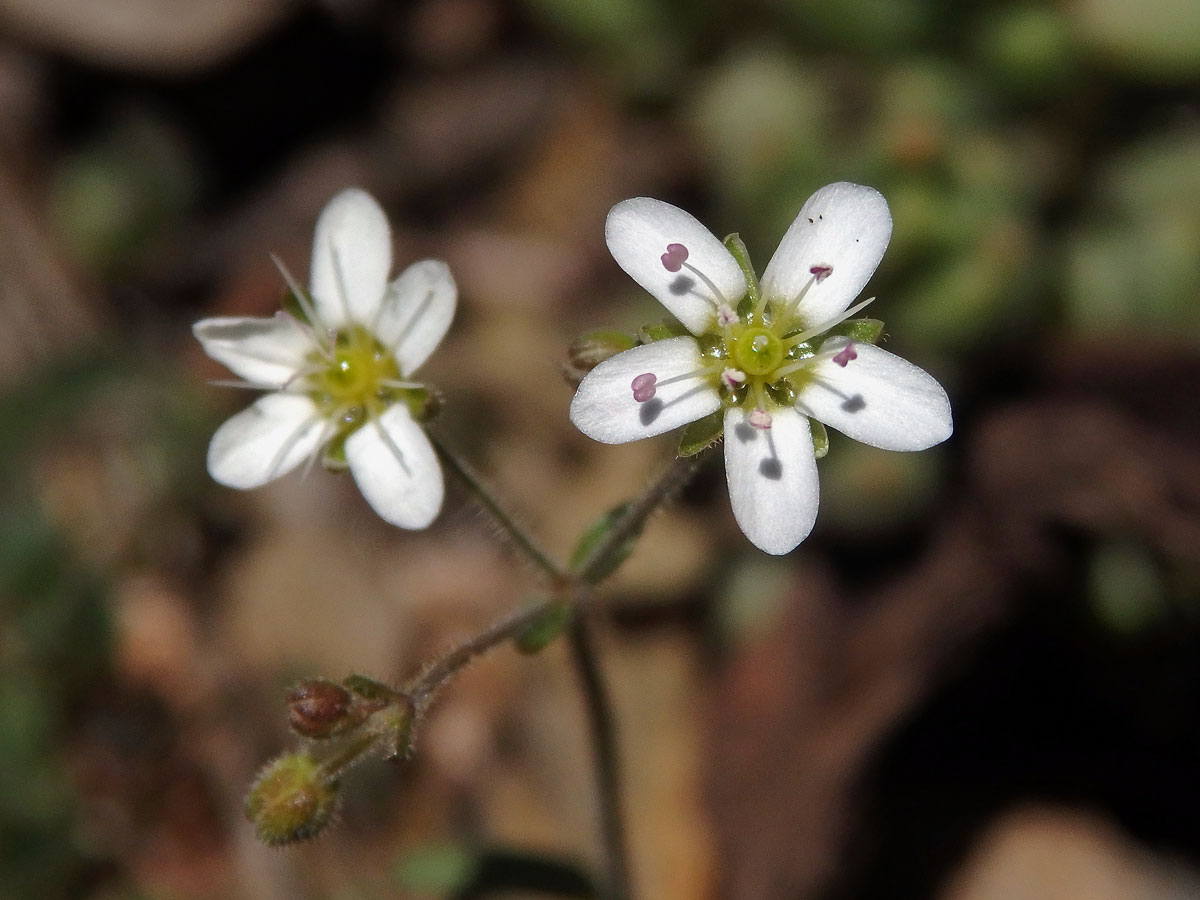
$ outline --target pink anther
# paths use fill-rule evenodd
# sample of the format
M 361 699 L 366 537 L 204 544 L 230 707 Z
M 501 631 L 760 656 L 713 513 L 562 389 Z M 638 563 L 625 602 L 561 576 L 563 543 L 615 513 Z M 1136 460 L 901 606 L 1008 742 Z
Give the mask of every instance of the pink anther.
M 750 425 L 759 430 L 769 430 L 772 426 L 772 416 L 765 410 L 760 408 L 756 408 L 748 415 L 747 420 Z
M 656 393 L 656 387 L 657 377 L 652 373 L 644 373 L 635 377 L 632 381 L 631 386 L 634 398 L 638 403 L 643 403 L 653 399 Z
M 853 343 L 848 343 L 842 350 L 833 357 L 833 362 L 844 368 L 846 367 L 849 362 L 858 358 L 858 355 L 854 347 Z
M 819 283 L 826 279 L 833 272 L 833 266 L 826 264 L 819 264 L 810 267 L 810 273 L 814 276 L 817 283 Z
M 666 252 L 660 256 L 662 264 L 667 271 L 672 273 L 680 271 L 684 262 L 688 259 L 689 253 L 687 249 L 684 245 L 677 243 L 672 243 L 667 245 Z

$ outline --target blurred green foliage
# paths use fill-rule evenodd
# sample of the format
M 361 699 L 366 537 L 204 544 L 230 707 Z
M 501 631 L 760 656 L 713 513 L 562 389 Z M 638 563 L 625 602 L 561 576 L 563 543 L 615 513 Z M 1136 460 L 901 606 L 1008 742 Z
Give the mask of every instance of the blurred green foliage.
M 110 595 L 113 578 L 127 566 L 152 559 L 170 566 L 171 512 L 194 497 L 199 451 L 209 425 L 191 391 L 164 372 L 143 370 L 135 357 L 101 353 L 42 367 L 22 388 L 0 396 L 0 481 L 10 486 L 0 509 L 0 737 L 0 896 L 14 900 L 52 900 L 78 897 L 91 872 L 104 864 L 104 853 L 79 827 L 73 754 L 85 751 L 67 739 L 79 727 L 79 713 L 110 687 Z M 117 548 L 120 558 L 90 557 L 48 504 L 45 465 L 57 446 L 89 440 L 102 461 L 132 455 L 131 470 L 147 493 L 135 527 L 126 533 L 114 520 L 105 527 L 126 538 Z M 114 502 L 111 513 L 115 520 L 126 510 Z

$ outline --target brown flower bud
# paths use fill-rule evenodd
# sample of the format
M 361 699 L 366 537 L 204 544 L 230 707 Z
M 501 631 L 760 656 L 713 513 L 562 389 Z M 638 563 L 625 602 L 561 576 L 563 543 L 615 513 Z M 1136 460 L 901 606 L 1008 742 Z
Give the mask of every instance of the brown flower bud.
M 329 738 L 351 723 L 350 709 L 353 699 L 349 691 L 340 685 L 324 679 L 314 678 L 299 682 L 288 691 L 286 698 L 289 708 L 289 724 L 296 733 L 304 737 L 316 739 Z

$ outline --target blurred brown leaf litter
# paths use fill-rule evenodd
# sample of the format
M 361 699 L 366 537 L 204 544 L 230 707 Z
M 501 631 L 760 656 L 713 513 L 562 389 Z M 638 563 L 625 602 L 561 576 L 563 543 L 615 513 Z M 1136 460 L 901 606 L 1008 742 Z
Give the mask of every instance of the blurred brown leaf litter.
M 603 510 L 632 494 L 671 453 L 670 442 L 598 447 L 571 430 L 560 366 L 571 338 L 588 327 L 635 328 L 662 314 L 615 266 L 604 248 L 603 216 L 618 199 L 643 194 L 682 204 L 720 235 L 739 229 L 760 269 L 804 196 L 841 177 L 877 186 L 892 204 L 896 237 L 871 287 L 892 348 L 931 370 L 949 387 L 958 433 L 937 453 L 901 457 L 835 442 L 822 466 L 823 510 L 814 536 L 784 560 L 762 558 L 736 532 L 717 464 L 652 522 L 639 549 L 604 594 L 603 662 L 615 694 L 638 896 L 662 898 L 1182 898 L 1197 894 L 1200 588 L 1200 362 L 1196 359 L 1200 31 L 1192 2 L 1156 0 L 1153 11 L 1116 3 L 770 0 L 731 5 L 663 0 L 454 0 L 180 4 L 171 0 L 0 2 L 0 246 L 0 442 L 0 897 L 72 898 L 497 896 L 504 878 L 472 861 L 530 853 L 593 870 L 600 863 L 585 722 L 563 647 L 528 659 L 504 649 L 466 669 L 435 706 L 411 762 L 357 769 L 338 826 L 318 841 L 278 853 L 256 845 L 240 806 L 257 768 L 288 744 L 283 689 L 301 675 L 404 677 L 473 629 L 526 601 L 535 584 L 456 489 L 430 532 L 397 534 L 378 521 L 346 481 L 317 471 L 241 495 L 210 483 L 202 459 L 212 427 L 250 398 L 203 385 L 224 375 L 193 346 L 188 325 L 202 315 L 269 315 L 284 295 L 270 252 L 304 280 L 314 217 L 337 189 L 356 183 L 378 195 L 393 220 L 395 259 L 446 258 L 460 283 L 460 313 L 425 374 L 447 397 L 441 427 L 557 555 Z

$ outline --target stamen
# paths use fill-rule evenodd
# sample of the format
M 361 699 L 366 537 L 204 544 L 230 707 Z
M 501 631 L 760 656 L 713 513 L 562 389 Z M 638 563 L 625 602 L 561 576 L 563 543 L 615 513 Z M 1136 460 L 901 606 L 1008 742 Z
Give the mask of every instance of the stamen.
M 381 378 L 378 383 L 383 386 L 396 389 L 411 390 L 419 390 L 425 387 L 423 383 L 401 380 L 386 378 Z
M 725 387 L 732 391 L 745 383 L 747 379 L 746 374 L 739 369 L 728 367 L 723 370 L 721 374 L 721 380 Z
M 302 471 L 301 479 L 306 480 L 314 469 L 317 462 L 324 452 L 326 444 L 331 440 L 335 433 L 336 429 L 332 421 L 327 421 L 323 426 L 321 434 L 310 453 L 306 463 Z
M 766 409 L 767 405 L 763 381 L 759 380 L 753 384 L 753 393 L 757 406 L 747 417 L 747 421 L 755 428 L 761 430 L 767 430 L 771 428 L 772 422 L 772 417 Z
M 718 304 L 717 313 L 717 324 L 723 328 L 728 328 L 740 320 L 735 310 L 727 303 Z
M 675 273 L 685 268 L 696 276 L 712 292 L 713 297 L 703 298 L 714 305 L 719 311 L 722 306 L 733 307 L 711 279 L 693 265 L 687 263 L 689 252 L 684 244 L 671 243 L 667 245 L 666 252 L 660 255 L 661 263 L 668 272 Z
M 854 348 L 853 342 L 850 342 L 838 353 L 833 357 L 833 362 L 842 367 L 845 368 L 850 361 L 857 359 L 858 355 Z
M 316 421 L 315 415 L 305 420 L 284 440 L 269 464 L 267 471 L 268 475 L 267 480 L 272 480 L 278 476 L 278 470 L 291 451 L 305 433 Z
M 825 280 L 833 271 L 832 265 L 826 264 L 818 264 L 810 267 L 810 278 L 803 286 L 797 294 L 781 307 L 779 314 L 776 318 L 776 322 L 783 323 L 792 315 L 814 284 L 818 284 Z
M 303 290 L 279 257 L 272 253 L 270 257 L 276 266 L 289 289 L 304 313 L 314 331 L 325 327 L 317 312 L 315 307 L 310 301 L 307 293 Z M 319 351 L 324 352 L 324 348 L 314 339 L 314 343 Z
M 837 350 L 824 350 L 811 356 L 793 362 L 779 368 L 773 373 L 773 377 L 777 380 L 799 370 L 807 368 L 819 362 L 827 360 L 832 360 L 842 367 L 857 357 L 857 353 L 848 346 Z M 845 362 L 839 361 L 839 357 L 843 358 Z M 849 349 L 850 355 L 846 356 L 846 354 Z
M 292 379 L 282 385 L 248 381 L 237 379 L 211 379 L 206 382 L 209 386 L 220 387 L 225 387 L 239 389 L 258 391 L 276 391 L 285 390 Z
M 335 281 L 347 323 L 355 322 L 349 299 L 345 278 L 345 273 L 341 261 L 341 256 L 337 247 L 333 242 L 331 237 L 329 244 L 334 269 Z
M 875 298 L 873 297 L 859 303 L 840 314 L 815 326 L 786 339 L 785 345 L 790 348 L 825 332 L 853 316 L 873 302 Z
M 765 409 L 757 408 L 751 412 L 747 418 L 748 423 L 755 428 L 761 430 L 769 430 L 772 426 L 772 417 Z
M 706 376 L 711 376 L 721 372 L 722 366 L 719 362 L 715 364 L 668 378 L 660 380 L 652 373 L 644 373 L 635 377 L 631 383 L 634 399 L 638 402 L 645 402 L 654 398 L 657 388 L 678 382 Z
M 684 245 L 677 243 L 671 243 L 667 245 L 666 252 L 660 256 L 662 264 L 667 271 L 673 273 L 679 272 L 689 255 L 688 249 Z
M 654 398 L 656 390 L 657 377 L 652 373 L 644 373 L 637 376 L 632 380 L 631 387 L 635 401 L 642 403 L 646 402 Z

